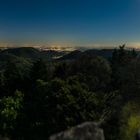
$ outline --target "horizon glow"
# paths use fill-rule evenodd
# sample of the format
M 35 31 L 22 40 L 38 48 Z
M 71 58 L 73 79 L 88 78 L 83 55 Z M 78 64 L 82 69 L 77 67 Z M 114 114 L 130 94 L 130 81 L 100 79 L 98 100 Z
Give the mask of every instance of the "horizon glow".
M 14 46 L 15 44 L 21 46 L 25 45 L 26 46 L 30 45 L 33 46 L 43 45 L 46 46 L 82 46 L 88 47 L 117 46 L 123 44 L 130 46 L 140 48 L 140 0 L 29 0 L 7 0 L 5 1 L 1 1 L 0 6 L 0 46 L 5 45 Z

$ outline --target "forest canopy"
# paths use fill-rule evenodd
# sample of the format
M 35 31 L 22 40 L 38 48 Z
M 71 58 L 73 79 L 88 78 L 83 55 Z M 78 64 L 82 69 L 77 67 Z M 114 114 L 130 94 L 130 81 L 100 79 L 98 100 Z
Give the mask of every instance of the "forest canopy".
M 47 138 L 51 135 L 86 121 L 95 121 L 100 123 L 105 132 L 106 140 L 131 140 L 140 128 L 140 113 L 139 109 L 140 105 L 139 103 L 140 97 L 140 60 L 139 53 L 135 49 L 129 50 L 125 49 L 125 45 L 123 45 L 118 48 L 113 50 L 100 50 L 101 52 L 93 50 L 84 51 L 84 52 L 77 51 L 67 54 L 68 53 L 46 52 L 40 52 L 32 48 L 21 48 L 16 50 L 5 50 L 0 52 L 0 128 L 0 135 L 9 137 L 15 140 L 26 140 L 30 139 L 34 140 Z M 61 56 L 61 58 L 53 59 L 54 56 Z

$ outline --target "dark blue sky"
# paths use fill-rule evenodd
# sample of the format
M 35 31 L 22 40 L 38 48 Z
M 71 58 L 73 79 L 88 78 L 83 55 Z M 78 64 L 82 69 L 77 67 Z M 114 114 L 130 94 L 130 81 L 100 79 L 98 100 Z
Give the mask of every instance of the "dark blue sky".
M 0 41 L 6 41 L 27 43 L 31 42 L 42 43 L 70 44 L 79 45 L 104 44 L 118 44 L 122 43 L 135 44 L 139 44 L 140 40 L 140 0 L 0 0 Z

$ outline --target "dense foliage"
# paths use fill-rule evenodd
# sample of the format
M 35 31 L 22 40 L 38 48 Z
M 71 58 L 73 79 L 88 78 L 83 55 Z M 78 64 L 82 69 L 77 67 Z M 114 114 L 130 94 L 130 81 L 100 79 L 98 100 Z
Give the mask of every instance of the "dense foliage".
M 98 121 L 104 129 L 106 140 L 128 140 L 133 138 L 135 134 L 140 128 L 140 113 L 139 109 L 140 105 L 139 101 L 140 99 L 140 60 L 139 56 L 135 50 L 126 50 L 124 45 L 123 45 L 113 51 L 112 56 L 104 57 L 97 55 L 91 51 L 81 52 L 75 52 L 64 56 L 63 59 L 47 60 L 45 56 L 46 52 L 39 52 L 33 49 L 29 51 L 10 50 L 10 55 L 6 50 L 0 54 L 0 122 L 0 135 L 7 136 L 15 140 L 26 140 L 30 139 L 34 140 L 47 138 L 54 133 L 61 131 L 78 124 L 87 121 Z M 59 56 L 63 54 L 58 54 L 50 52 L 54 56 Z M 43 53 L 43 57 L 39 56 Z

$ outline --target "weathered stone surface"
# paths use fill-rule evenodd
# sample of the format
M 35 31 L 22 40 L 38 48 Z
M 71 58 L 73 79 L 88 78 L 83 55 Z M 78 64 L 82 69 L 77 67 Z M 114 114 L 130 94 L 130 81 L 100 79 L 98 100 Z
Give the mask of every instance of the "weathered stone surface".
M 68 130 L 57 134 L 50 137 L 49 140 L 104 140 L 104 136 L 103 131 L 101 128 L 99 128 L 98 124 L 93 122 L 87 122 L 85 123 L 84 123 L 75 127 L 72 128 Z
M 0 140 L 11 140 L 9 138 L 0 136 Z

